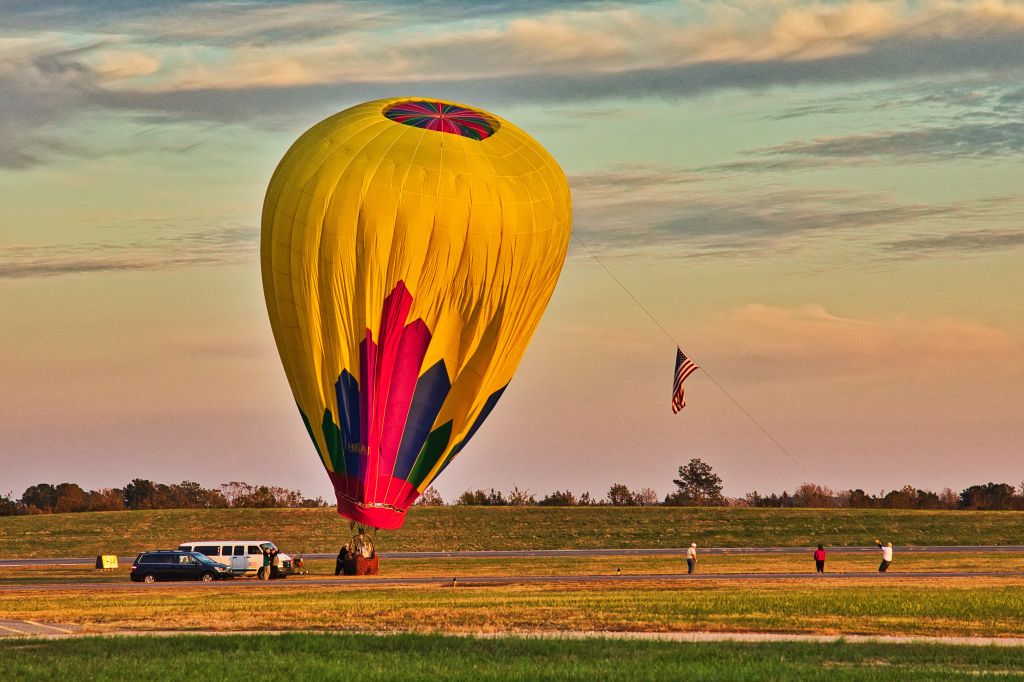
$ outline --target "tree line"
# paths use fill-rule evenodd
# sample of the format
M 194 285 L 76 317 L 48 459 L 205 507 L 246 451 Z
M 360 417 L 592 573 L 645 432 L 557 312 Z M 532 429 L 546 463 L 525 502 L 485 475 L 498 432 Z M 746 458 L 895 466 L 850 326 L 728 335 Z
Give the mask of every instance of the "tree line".
M 528 491 L 515 488 L 507 495 L 495 490 L 467 490 L 454 500 L 454 505 L 493 506 L 582 506 L 597 505 L 620 506 L 712 506 L 802 508 L 837 508 L 1005 510 L 1024 510 L 1024 482 L 1017 488 L 1004 482 L 973 485 L 958 492 L 948 487 L 939 492 L 920 489 L 910 485 L 875 495 L 861 489 L 833 490 L 825 486 L 813 483 L 804 483 L 793 492 L 762 494 L 756 490 L 738 498 L 724 496 L 722 480 L 708 464 L 699 459 L 693 459 L 678 470 L 679 478 L 673 480 L 676 489 L 660 499 L 654 490 L 647 488 L 632 490 L 622 482 L 612 485 L 604 497 L 598 499 L 587 492 L 577 495 L 570 491 L 555 491 L 539 499 Z M 441 505 L 445 502 L 434 490 L 428 489 L 418 504 Z
M 107 488 L 87 491 L 74 482 L 57 484 L 41 483 L 28 487 L 19 499 L 9 495 L 0 495 L 0 516 L 97 511 L 110 511 L 156 509 L 250 508 L 292 508 L 329 506 L 322 498 L 307 499 L 300 491 L 276 486 L 256 485 L 236 481 L 223 484 L 215 488 L 206 488 L 196 482 L 186 481 L 175 484 L 167 484 L 136 478 L 122 488 Z
M 1024 482 L 1017 488 L 1004 482 L 973 485 L 958 492 L 946 487 L 940 493 L 908 486 L 875 495 L 858 489 L 836 491 L 816 483 L 804 483 L 793 492 L 762 494 L 756 490 L 738 498 L 724 496 L 722 480 L 708 464 L 696 458 L 679 468 L 674 490 L 661 499 L 652 488 L 631 489 L 624 483 L 614 483 L 603 497 L 592 496 L 589 492 L 555 491 L 542 497 L 517 487 L 506 493 L 492 488 L 465 491 L 450 504 L 472 506 L 719 506 L 797 508 L 955 509 L 978 510 L 1024 510 Z M 174 484 L 164 484 L 136 478 L 123 487 L 87 491 L 73 483 L 50 484 L 43 483 L 28 487 L 19 499 L 0 494 L 0 516 L 28 514 L 175 508 L 293 508 L 330 506 L 321 498 L 305 498 L 300 491 L 280 487 L 231 482 L 209 489 L 189 480 Z M 439 506 L 447 504 L 435 489 L 429 487 L 415 504 L 422 506 Z

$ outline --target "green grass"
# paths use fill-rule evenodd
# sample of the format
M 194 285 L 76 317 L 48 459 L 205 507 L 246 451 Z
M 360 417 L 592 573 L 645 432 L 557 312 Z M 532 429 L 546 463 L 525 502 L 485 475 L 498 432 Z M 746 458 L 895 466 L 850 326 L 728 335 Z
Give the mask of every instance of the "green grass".
M 473 550 L 591 548 L 677 548 L 695 541 L 704 546 L 810 546 L 820 542 L 833 546 L 870 544 L 869 533 L 901 545 L 1018 544 L 1024 537 L 1024 512 L 699 508 L 632 508 L 447 507 L 411 509 L 403 529 L 378 533 L 379 550 Z M 145 549 L 174 547 L 186 539 L 272 539 L 288 552 L 333 552 L 351 536 L 347 522 L 330 509 L 232 509 L 224 510 L 169 510 L 0 517 L 0 542 L 4 558 L 60 556 L 88 556 L 102 553 L 131 554 Z
M 328 679 L 389 680 L 631 680 L 784 680 L 791 681 L 1024 679 L 1024 657 L 1019 649 L 912 644 L 790 643 L 693 643 L 617 640 L 551 640 L 512 638 L 484 639 L 410 635 L 383 636 L 295 634 L 276 636 L 258 636 L 147 638 L 86 638 L 82 639 L 0 641 L 0 678 L 14 680 L 89 679 L 164 679 L 191 674 L 203 679 L 226 679 L 240 675 L 247 680 L 324 680 Z
M 657 632 L 710 631 L 833 634 L 1003 636 L 1024 637 L 1024 578 L 901 579 L 895 576 L 883 578 L 815 579 L 796 583 L 787 581 L 696 581 L 611 583 L 598 585 L 548 584 L 381 587 L 361 586 L 358 579 L 338 580 L 337 586 L 274 583 L 246 586 L 219 585 L 184 587 L 170 582 L 149 587 L 99 590 L 30 590 L 0 593 L 0 619 L 76 624 L 89 631 L 321 629 L 382 632 L 408 630 L 455 633 L 531 631 L 638 631 Z

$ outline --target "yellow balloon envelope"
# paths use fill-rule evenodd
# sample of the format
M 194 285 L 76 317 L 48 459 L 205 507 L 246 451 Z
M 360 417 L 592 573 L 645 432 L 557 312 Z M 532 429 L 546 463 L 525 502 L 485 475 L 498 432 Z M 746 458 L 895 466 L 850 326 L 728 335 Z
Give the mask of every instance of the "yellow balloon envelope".
M 296 403 L 337 494 L 339 513 L 377 528 L 400 528 L 406 509 L 471 440 L 506 388 L 553 292 L 569 245 L 571 217 L 570 195 L 564 174 L 551 156 L 522 130 L 490 113 L 456 103 L 427 99 L 402 98 L 367 102 L 339 113 L 312 127 L 289 149 L 271 179 L 264 205 L 261 246 L 263 284 L 272 329 Z

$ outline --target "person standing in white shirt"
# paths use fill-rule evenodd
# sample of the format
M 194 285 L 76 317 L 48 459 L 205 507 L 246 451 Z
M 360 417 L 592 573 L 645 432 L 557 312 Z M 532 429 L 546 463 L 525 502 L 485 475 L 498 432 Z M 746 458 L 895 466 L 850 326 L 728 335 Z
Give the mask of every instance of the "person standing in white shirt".
M 881 548 L 882 556 L 882 560 L 879 566 L 879 572 L 886 572 L 893 559 L 893 546 L 891 541 L 883 545 L 880 540 L 875 540 L 877 546 Z
M 688 574 L 692 574 L 695 572 L 697 561 L 697 544 L 692 542 L 687 551 L 686 558 L 688 569 Z

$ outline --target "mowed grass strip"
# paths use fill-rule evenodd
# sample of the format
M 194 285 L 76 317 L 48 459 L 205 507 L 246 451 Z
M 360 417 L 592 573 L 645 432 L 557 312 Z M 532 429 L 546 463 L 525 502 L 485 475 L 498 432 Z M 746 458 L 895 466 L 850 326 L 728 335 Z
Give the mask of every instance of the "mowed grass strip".
M 893 576 L 881 582 L 876 578 L 802 581 L 658 581 L 609 584 L 550 584 L 371 587 L 352 582 L 331 586 L 271 583 L 244 588 L 215 585 L 192 587 L 168 584 L 136 589 L 89 591 L 30 590 L 0 593 L 0 619 L 79 624 L 89 631 L 331 629 L 358 631 L 415 631 L 459 633 L 527 631 L 636 631 L 659 632 L 692 631 L 808 633 L 829 634 L 1007 636 L 1024 637 L 1024 578 L 903 579 Z
M 647 555 L 643 556 L 607 556 L 472 558 L 387 559 L 381 560 L 381 577 L 559 576 L 570 575 L 600 575 L 672 574 L 685 573 L 686 566 L 682 556 Z M 1024 555 L 1011 554 L 954 552 L 950 553 L 897 554 L 890 572 L 895 575 L 904 572 L 963 572 L 980 573 L 1019 572 L 1024 578 Z M 814 572 L 814 565 L 809 552 L 805 555 L 779 554 L 739 555 L 702 555 L 699 565 L 699 573 L 732 574 L 781 573 L 808 574 Z M 0 585 L 88 583 L 122 583 L 128 581 L 129 564 L 108 572 L 85 566 L 43 566 L 9 567 L 0 572 Z M 879 559 L 875 554 L 844 554 L 836 552 L 830 555 L 826 568 L 828 573 L 859 573 L 876 571 Z M 288 577 L 290 582 L 333 576 L 335 564 L 334 560 L 306 560 L 307 575 Z
M 1024 513 L 1012 512 L 634 507 L 413 507 L 402 529 L 378 533 L 378 548 L 383 551 L 413 551 L 608 548 L 669 548 L 686 546 L 691 542 L 718 547 L 812 546 L 821 543 L 834 546 L 868 545 L 873 534 L 899 545 L 988 545 L 1019 544 L 1024 536 Z M 103 553 L 126 555 L 149 549 L 173 548 L 185 540 L 271 539 L 289 553 L 333 552 L 352 536 L 347 522 L 332 509 L 220 509 L 216 510 L 163 510 L 0 517 L 0 543 L 7 558 L 90 556 Z
M 628 680 L 632 681 L 685 679 L 742 681 L 767 679 L 800 682 L 807 680 L 971 680 L 981 678 L 1024 679 L 1024 658 L 1017 649 L 913 644 L 670 642 L 604 639 L 564 640 L 517 638 L 474 639 L 424 635 L 388 636 L 293 634 L 276 636 L 85 638 L 65 640 L 0 641 L 0 673 L 5 679 L 26 680 L 78 679 L 86 672 L 91 679 L 167 679 L 171 671 L 195 671 L 203 677 L 227 677 L 241 674 L 248 680 L 441 680 Z

